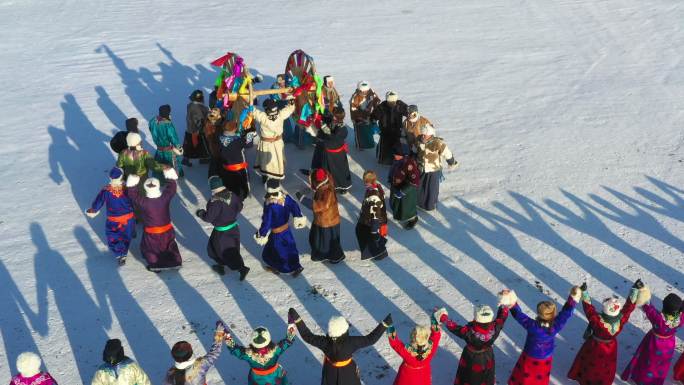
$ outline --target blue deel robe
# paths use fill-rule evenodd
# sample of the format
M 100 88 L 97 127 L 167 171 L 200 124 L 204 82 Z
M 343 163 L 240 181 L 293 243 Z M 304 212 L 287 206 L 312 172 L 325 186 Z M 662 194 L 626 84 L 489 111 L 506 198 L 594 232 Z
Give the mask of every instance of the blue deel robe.
M 284 198 L 277 200 L 268 200 L 264 205 L 261 227 L 258 229 L 259 236 L 263 237 L 269 234 L 268 241 L 263 250 L 262 254 L 262 258 L 267 265 L 282 273 L 290 273 L 300 268 L 299 255 L 294 237 L 290 228 L 280 233 L 276 234 L 270 231 L 283 225 L 289 222 L 290 215 L 297 218 L 302 216 L 300 208 L 296 201 L 288 195 L 284 195 Z
M 135 234 L 136 221 L 134 216 L 127 220 L 123 221 L 115 221 L 110 219 L 110 217 L 121 217 L 133 213 L 133 205 L 123 186 L 113 186 L 109 184 L 102 188 L 91 205 L 92 211 L 100 211 L 103 205 L 106 205 L 106 214 L 108 218 L 105 225 L 105 233 L 110 251 L 117 257 L 127 255 L 131 241 Z

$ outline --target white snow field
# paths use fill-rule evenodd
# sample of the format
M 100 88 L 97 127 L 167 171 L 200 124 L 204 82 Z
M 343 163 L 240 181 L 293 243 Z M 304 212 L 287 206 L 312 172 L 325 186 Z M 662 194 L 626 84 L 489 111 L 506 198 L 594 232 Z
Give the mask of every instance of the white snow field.
M 243 343 L 256 325 L 267 326 L 275 338 L 284 338 L 288 306 L 296 307 L 311 326 L 322 333 L 331 315 L 343 314 L 353 323 L 353 333 L 367 333 L 390 311 L 404 340 L 415 323 L 426 323 L 433 306 L 444 305 L 459 323 L 472 319 L 472 303 L 496 304 L 496 292 L 505 287 L 516 289 L 524 309 L 531 312 L 545 298 L 563 301 L 572 285 L 587 281 L 595 303 L 615 293 L 624 297 L 639 276 L 653 289 L 656 305 L 669 291 L 681 294 L 684 283 L 684 113 L 684 6 L 677 0 L 618 0 L 289 1 L 76 1 L 0 0 L 2 119 L 0 209 L 0 382 L 9 380 L 18 353 L 37 350 L 60 385 L 90 383 L 107 338 L 121 338 L 128 355 L 139 361 L 157 385 L 171 364 L 170 345 L 187 339 L 201 355 L 210 347 L 215 320 L 223 319 Z M 187 97 L 196 87 L 209 92 L 217 73 L 208 63 L 229 51 L 239 53 L 254 72 L 264 74 L 263 89 L 282 71 L 289 53 L 300 48 L 315 58 L 320 75 L 333 74 L 346 106 L 358 80 L 368 80 L 379 95 L 391 89 L 433 121 L 462 166 L 445 174 L 438 213 L 421 213 L 417 229 L 409 232 L 390 224 L 390 257 L 378 262 L 361 261 L 353 231 L 363 191 L 360 179 L 363 169 L 375 168 L 384 179 L 388 168 L 377 166 L 370 151 L 349 153 L 355 178 L 351 194 L 340 198 L 343 240 L 348 260 L 336 266 L 310 262 L 307 230 L 295 232 L 305 269 L 301 277 L 277 276 L 260 269 L 260 249 L 251 237 L 260 223 L 263 189 L 255 175 L 240 223 L 245 261 L 252 270 L 244 283 L 236 275 L 216 276 L 204 249 L 211 228 L 193 215 L 207 200 L 206 165 L 188 168 L 171 212 L 185 264 L 179 272 L 150 273 L 144 268 L 136 239 L 127 266 L 118 269 L 103 240 L 104 214 L 91 221 L 83 213 L 104 183 L 115 159 L 107 142 L 128 116 L 140 119 L 148 150 L 153 150 L 146 121 L 168 102 L 180 136 L 184 132 Z M 384 338 L 356 355 L 364 384 L 391 384 L 401 361 Z M 299 339 L 281 360 L 293 384 L 319 384 L 322 354 Z M 559 336 L 551 382 L 567 385 L 566 374 L 581 343 L 587 320 L 579 309 Z M 523 330 L 511 317 L 495 347 L 498 383 L 506 382 L 525 340 Z M 434 384 L 451 384 L 464 343 L 445 333 L 432 366 Z M 208 378 L 209 384 L 245 384 L 248 367 L 224 351 Z M 619 372 L 650 325 L 638 310 L 619 339 Z M 288 170 L 308 167 L 312 150 L 287 146 Z M 290 194 L 304 186 L 292 175 L 284 183 Z

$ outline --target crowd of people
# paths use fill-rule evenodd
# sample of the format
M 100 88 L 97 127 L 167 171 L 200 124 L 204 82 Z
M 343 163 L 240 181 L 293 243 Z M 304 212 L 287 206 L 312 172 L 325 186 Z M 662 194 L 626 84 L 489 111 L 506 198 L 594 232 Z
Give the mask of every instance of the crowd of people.
M 290 93 L 275 93 L 263 101 L 262 110 L 247 102 L 238 119 L 216 94 L 217 88 L 210 94 L 207 107 L 203 90 L 192 91 L 187 107 L 185 135 L 182 143 L 171 118 L 171 106 L 160 105 L 158 114 L 149 120 L 148 127 L 156 148 L 154 156 L 143 148 L 137 118 L 126 120 L 126 130 L 115 134 L 110 143 L 118 158 L 109 175 L 110 182 L 102 188 L 85 214 L 93 218 L 106 206 L 107 217 L 105 233 L 109 248 L 121 266 L 125 264 L 131 242 L 137 235 L 136 224 L 144 224 L 140 248 L 148 270 L 158 272 L 182 267 L 182 258 L 177 244 L 169 206 L 176 192 L 178 179 L 184 175 L 183 167 L 193 167 L 193 159 L 207 165 L 210 196 L 205 208 L 195 212 L 200 219 L 214 226 L 207 245 L 207 253 L 216 263 L 211 267 L 222 276 L 228 269 L 239 273 L 239 279 L 244 281 L 249 271 L 240 253 L 241 238 L 237 219 L 250 192 L 250 174 L 245 148 L 256 147 L 252 170 L 259 175 L 266 191 L 261 224 L 253 238 L 262 247 L 262 266 L 275 274 L 299 275 L 303 269 L 298 248 L 290 228 L 290 216 L 294 229 L 305 229 L 309 222 L 300 205 L 312 211 L 309 239 L 311 259 L 336 264 L 346 258 L 342 247 L 338 199 L 349 192 L 352 182 L 348 156 L 346 113 L 332 76 L 324 76 L 321 88 L 322 108 L 306 121 L 294 118 L 295 100 L 303 90 L 292 87 Z M 355 233 L 362 259 L 381 259 L 387 257 L 388 221 L 384 181 L 389 188 L 389 206 L 395 220 L 406 229 L 412 229 L 418 221 L 418 209 L 435 210 L 439 199 L 439 188 L 443 167 L 455 167 L 457 163 L 445 141 L 437 136 L 433 124 L 418 112 L 417 106 L 406 104 L 391 90 L 382 102 L 366 81 L 361 81 L 350 100 L 349 106 L 356 147 L 359 151 L 375 148 L 379 167 L 390 166 L 385 180 L 374 170 L 366 170 L 362 176 L 365 189 Z M 292 142 L 301 148 L 308 143 L 314 147 L 309 169 L 286 170 L 285 142 Z M 293 197 L 284 191 L 281 183 L 288 173 L 301 173 L 307 177 L 311 192 L 297 190 Z M 290 85 L 285 75 L 279 75 L 271 88 L 283 91 Z M 379 143 L 375 143 L 375 134 L 379 134 Z
M 314 335 L 294 307 L 288 310 L 286 336 L 276 343 L 267 327 L 256 327 L 249 338 L 247 347 L 237 343 L 223 322 L 217 322 L 212 345 L 207 355 L 196 357 L 190 343 L 183 341 L 176 342 L 171 349 L 173 364 L 161 382 L 165 385 L 201 385 L 206 383 L 206 374 L 214 365 L 225 343 L 230 354 L 248 364 L 247 383 L 251 385 L 289 384 L 288 374 L 278 360 L 294 342 L 298 333 L 304 341 L 320 350 L 323 354 L 321 385 L 361 385 L 359 369 L 353 357 L 355 352 L 376 343 L 385 332 L 390 346 L 403 359 L 394 381 L 395 385 L 431 385 L 431 360 L 437 353 L 443 327 L 466 343 L 457 366 L 455 385 L 477 384 L 492 385 L 496 383 L 496 367 L 493 347 L 510 314 L 527 333 L 523 349 L 508 379 L 508 385 L 548 385 L 550 381 L 556 337 L 570 319 L 577 304 L 581 303 L 588 321 L 582 344 L 566 376 L 582 385 L 611 385 L 617 372 L 618 337 L 635 309 L 639 306 L 653 326 L 642 340 L 621 376 L 622 380 L 642 385 L 663 385 L 667 377 L 675 351 L 676 333 L 684 320 L 684 304 L 678 295 L 671 293 L 665 297 L 660 311 L 650 304 L 651 292 L 639 279 L 632 286 L 624 303 L 614 296 L 603 300 L 600 310 L 594 307 L 586 283 L 573 287 L 561 310 L 557 311 L 556 303 L 548 300 L 537 303 L 537 313 L 534 318 L 525 314 L 519 305 L 516 293 L 507 289 L 500 292 L 497 311 L 488 305 L 475 305 L 472 321 L 460 325 L 450 318 L 445 308 L 435 308 L 428 325 L 418 325 L 411 331 L 409 342 L 405 343 L 399 338 L 390 313 L 366 336 L 351 336 L 347 319 L 338 316 L 330 318 L 326 335 Z M 150 385 L 151 381 L 143 369 L 125 354 L 120 339 L 111 339 L 106 342 L 103 352 L 103 363 L 94 374 L 91 385 Z M 34 353 L 27 352 L 19 355 L 17 362 L 18 373 L 9 385 L 53 385 L 58 383 L 49 373 L 41 370 L 41 359 Z M 674 365 L 674 380 L 684 383 L 684 355 Z
M 346 258 L 341 244 L 338 199 L 349 192 L 352 182 L 348 156 L 346 113 L 332 76 L 325 76 L 322 83 L 322 111 L 315 112 L 309 124 L 293 117 L 297 88 L 289 93 L 277 93 L 264 100 L 260 110 L 251 99 L 237 120 L 213 90 L 206 106 L 203 90 L 194 90 L 188 99 L 184 142 L 180 141 L 167 104 L 147 124 L 156 148 L 154 156 L 143 148 L 137 118 L 125 121 L 126 130 L 116 134 L 109 143 L 119 157 L 109 173 L 109 183 L 100 190 L 86 214 L 93 218 L 105 207 L 107 244 L 119 265 L 124 265 L 139 222 L 143 225 L 140 249 L 150 272 L 181 268 L 182 259 L 169 209 L 184 167 L 194 167 L 193 160 L 206 165 L 211 199 L 195 213 L 200 220 L 214 225 L 205 251 L 215 262 L 212 269 L 223 276 L 228 268 L 244 280 L 250 271 L 240 254 L 241 236 L 237 220 L 251 191 L 246 148 L 256 147 L 253 168 L 265 186 L 262 221 L 252 239 L 262 247 L 263 267 L 272 273 L 298 275 L 303 271 L 299 251 L 290 227 L 303 230 L 310 223 L 309 241 L 311 261 L 341 262 Z M 675 334 L 684 321 L 682 298 L 668 293 L 659 312 L 650 302 L 650 290 L 639 280 L 634 283 L 624 304 L 614 297 L 606 299 L 598 310 L 593 306 L 586 283 L 573 289 L 559 312 L 554 301 L 540 301 L 535 318 L 525 315 L 513 290 L 500 291 L 498 308 L 478 304 L 471 321 L 461 325 L 450 318 L 444 308 L 434 309 L 428 325 L 416 325 L 407 344 L 400 339 L 389 314 L 366 336 L 350 336 L 348 322 L 342 317 L 331 317 L 326 335 L 314 335 L 295 309 L 289 309 L 286 336 L 276 343 L 266 327 L 255 328 L 246 347 L 236 342 L 222 321 L 217 321 L 212 348 L 205 356 L 196 356 L 190 343 L 180 340 L 170 350 L 174 362 L 162 382 L 166 385 L 202 385 L 225 345 L 232 355 L 248 364 L 247 384 L 289 384 L 286 369 L 277 361 L 300 335 L 305 342 L 323 351 L 321 385 L 355 385 L 361 383 L 354 352 L 375 344 L 385 332 L 391 347 L 402 359 L 394 385 L 431 385 L 431 361 L 437 352 L 443 327 L 465 342 L 454 381 L 455 385 L 495 384 L 494 344 L 510 314 L 527 332 L 524 348 L 508 379 L 508 385 L 547 385 L 550 380 L 556 336 L 570 319 L 577 304 L 581 302 L 588 321 L 583 344 L 567 375 L 582 385 L 612 385 L 617 369 L 617 337 L 635 309 L 640 306 L 652 325 L 620 377 L 644 385 L 662 385 L 666 379 L 675 350 Z M 454 156 L 429 119 L 421 115 L 416 105 L 407 105 L 391 90 L 382 102 L 367 82 L 361 81 L 348 103 L 356 150 L 375 149 L 378 166 L 389 166 L 385 180 L 374 170 L 367 170 L 361 175 L 365 190 L 355 231 L 362 260 L 387 258 L 388 219 L 384 181 L 389 188 L 389 206 L 395 220 L 407 230 L 416 226 L 419 210 L 436 210 L 443 168 L 457 166 Z M 92 385 L 144 385 L 152 383 L 142 367 L 126 356 L 120 339 L 110 339 L 103 348 L 103 363 L 93 376 Z M 57 383 L 48 372 L 41 371 L 41 358 L 33 352 L 19 354 L 13 385 L 49 385 Z M 310 169 L 286 170 L 285 143 L 314 147 Z M 284 192 L 282 181 L 290 171 L 308 176 L 309 191 Z M 684 383 L 684 356 L 675 365 L 673 378 Z M 280 90 L 290 86 L 286 75 L 279 75 L 271 88 Z M 300 206 L 313 212 L 309 221 Z

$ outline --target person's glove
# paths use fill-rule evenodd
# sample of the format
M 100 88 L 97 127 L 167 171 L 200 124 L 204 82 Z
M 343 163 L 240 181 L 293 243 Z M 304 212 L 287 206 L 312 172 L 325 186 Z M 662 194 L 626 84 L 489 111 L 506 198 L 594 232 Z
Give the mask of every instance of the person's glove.
M 391 314 L 392 313 L 388 314 L 382 322 L 385 327 L 389 327 L 393 325 L 393 322 Z
M 99 213 L 99 211 L 95 211 L 91 208 L 90 208 L 86 210 L 85 213 L 89 218 L 95 218 Z
M 206 215 L 206 210 L 204 209 L 198 209 L 196 212 L 196 216 L 200 217 L 200 218 Z
M 300 320 L 301 318 L 298 313 L 294 308 L 289 308 L 288 313 L 288 324 L 293 324 Z
M 585 291 L 587 291 L 588 287 L 586 282 L 583 282 L 581 286 L 580 285 L 580 290 Z
M 636 289 L 641 289 L 645 286 L 641 279 L 637 279 L 634 283 L 632 287 Z

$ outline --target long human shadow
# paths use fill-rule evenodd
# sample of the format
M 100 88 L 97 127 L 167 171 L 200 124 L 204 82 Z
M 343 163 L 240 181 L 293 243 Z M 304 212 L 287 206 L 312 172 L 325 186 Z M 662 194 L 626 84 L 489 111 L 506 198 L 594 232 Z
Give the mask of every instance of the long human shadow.
M 561 190 L 564 196 L 573 202 L 580 211 L 579 215 L 553 200 L 549 199 L 543 201 L 550 208 L 548 209 L 538 206 L 542 210 L 548 215 L 563 224 L 604 243 L 614 249 L 622 253 L 636 264 L 641 266 L 645 270 L 650 271 L 668 281 L 684 282 L 684 275 L 680 272 L 658 259 L 630 244 L 618 236 L 613 232 L 594 214 L 591 204 L 571 193 Z
M 41 225 L 33 221 L 29 227 L 31 239 L 37 249 L 34 260 L 36 283 L 36 292 L 41 324 L 47 324 L 48 314 L 55 314 L 49 307 L 50 296 L 54 296 L 55 305 L 63 324 L 82 383 L 88 383 L 97 367 L 101 363 L 100 356 L 102 344 L 109 338 L 105 329 L 111 327 L 111 322 L 107 322 L 108 316 L 91 298 L 81 280 L 74 272 L 62 255 L 50 246 Z M 47 294 L 52 291 L 52 295 Z
M 7 360 L 6 368 L 8 368 L 7 374 L 11 371 L 9 368 L 13 368 L 16 362 L 17 356 L 23 352 L 30 351 L 39 354 L 38 348 L 32 335 L 32 331 L 38 332 L 39 334 L 45 336 L 48 332 L 47 317 L 42 317 L 30 307 L 4 263 L 0 259 L 0 280 L 3 284 L 3 288 L 0 292 L 0 308 L 3 310 L 0 313 L 0 331 L 4 347 L 4 355 Z
M 106 315 L 109 320 L 112 314 L 118 318 L 118 322 L 135 357 L 151 378 L 162 378 L 166 368 L 163 361 L 157 358 L 162 357 L 168 352 L 168 346 L 153 323 L 126 286 L 121 276 L 121 269 L 117 267 L 115 261 L 111 257 L 111 263 L 103 263 L 104 257 L 110 257 L 109 255 L 103 256 L 87 231 L 82 226 L 76 226 L 73 231 L 74 236 L 81 246 L 86 257 L 86 267 L 92 283 L 96 299 L 100 307 L 108 310 Z
M 653 203 L 649 204 L 632 198 L 628 199 L 633 203 L 650 211 L 684 222 L 684 190 L 653 177 L 647 175 L 646 179 L 675 202 L 671 202 L 657 194 L 646 189 L 639 187 L 633 189 L 640 195 Z M 658 205 L 654 207 L 653 204 Z
M 585 202 L 593 211 L 613 221 L 638 231 L 682 252 L 684 252 L 684 241 L 673 234 L 664 227 L 656 218 L 641 207 L 642 202 L 637 203 L 635 199 L 623 193 L 608 187 L 603 186 L 604 189 L 630 207 L 635 212 L 633 214 L 621 208 L 601 197 L 595 194 L 588 194 L 591 199 L 603 207 L 603 209 L 586 201 Z M 648 195 L 661 202 L 662 198 L 654 198 L 658 195 L 650 193 L 646 190 L 640 189 L 641 192 Z M 678 209 L 673 207 L 674 211 L 675 213 Z M 679 212 L 684 209 L 678 208 Z
M 67 181 L 78 207 L 82 212 L 89 207 L 102 185 L 106 183 L 108 170 L 113 166 L 115 162 L 108 144 L 110 137 L 99 131 L 89 120 L 72 94 L 67 93 L 60 104 L 64 114 L 63 129 L 48 125 L 48 132 L 51 137 L 48 153 L 50 168 L 50 178 L 59 185 Z M 99 217 L 88 221 L 89 225 L 94 232 L 100 236 L 101 241 L 105 241 L 102 229 L 104 228 L 104 216 L 100 215 Z M 101 181 L 99 185 L 93 181 Z
M 573 286 L 581 282 L 570 282 L 525 251 L 516 238 L 506 227 L 514 223 L 516 227 L 531 229 L 548 227 L 548 225 L 533 208 L 531 200 L 518 194 L 511 193 L 524 209 L 530 219 L 499 202 L 494 202 L 493 205 L 506 214 L 512 219 L 505 218 L 469 203 L 461 198 L 456 198 L 465 209 L 475 213 L 479 218 L 483 218 L 494 228 L 492 229 L 465 212 L 449 206 L 444 208 L 444 216 L 451 218 L 461 218 L 454 226 L 462 227 L 471 234 L 501 251 L 517 261 L 533 274 L 538 281 L 551 288 L 562 296 L 559 300 L 564 301 L 567 297 L 563 295 Z M 606 268 L 587 256 L 587 261 L 582 261 L 581 266 L 596 275 L 601 277 L 601 282 L 613 288 L 624 287 L 626 291 L 632 281 L 620 276 L 613 281 L 606 282 L 604 275 L 609 272 L 617 275 L 614 271 Z M 559 334 L 570 342 L 579 331 L 577 322 L 573 322 Z M 496 275 L 506 271 L 506 267 L 502 263 L 496 270 L 490 267 L 499 265 L 496 260 L 488 259 L 482 262 Z M 638 333 L 639 329 L 629 323 L 624 330 L 629 333 Z M 445 240 L 449 239 L 451 232 L 435 233 Z M 558 234 L 549 229 L 555 238 L 562 238 Z M 586 268 L 584 262 L 588 263 L 592 268 Z M 577 308 L 578 313 L 583 311 Z

